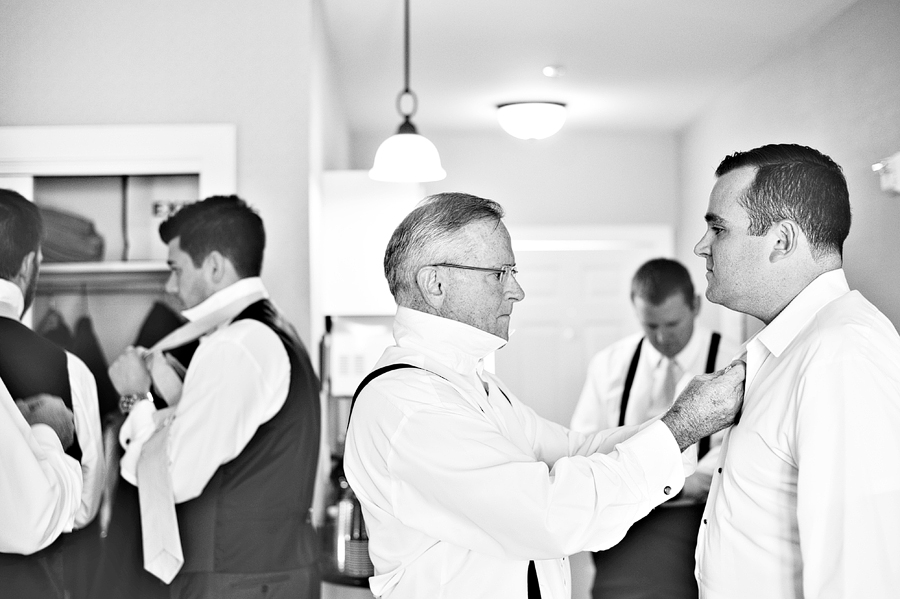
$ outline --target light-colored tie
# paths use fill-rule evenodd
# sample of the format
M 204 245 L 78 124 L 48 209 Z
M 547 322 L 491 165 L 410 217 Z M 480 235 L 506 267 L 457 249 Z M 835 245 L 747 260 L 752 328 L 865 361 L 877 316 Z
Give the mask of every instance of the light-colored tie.
M 144 445 L 137 463 L 137 478 L 141 518 L 144 565 L 146 570 L 168 585 L 182 567 L 184 560 L 175 508 L 171 475 L 168 468 L 167 450 L 168 436 L 171 422 L 174 418 L 174 406 L 157 412 L 155 416 L 160 416 L 157 429 Z
M 649 417 L 654 417 L 666 411 L 672 404 L 675 398 L 676 386 L 682 374 L 682 372 L 676 360 L 669 358 L 663 358 L 663 372 L 658 374 L 654 388 L 654 392 Z
M 186 344 L 197 339 L 218 327 L 232 320 L 251 305 L 266 297 L 261 290 L 241 298 L 201 318 L 183 325 L 162 339 L 146 352 L 145 360 L 156 388 L 170 407 L 155 413 L 156 429 L 143 446 L 137 465 L 137 479 L 141 518 L 144 564 L 146 570 L 167 584 L 171 582 L 183 565 L 184 561 L 179 531 L 167 448 L 170 429 L 175 417 L 175 406 L 181 397 L 183 368 L 167 359 L 163 352 Z

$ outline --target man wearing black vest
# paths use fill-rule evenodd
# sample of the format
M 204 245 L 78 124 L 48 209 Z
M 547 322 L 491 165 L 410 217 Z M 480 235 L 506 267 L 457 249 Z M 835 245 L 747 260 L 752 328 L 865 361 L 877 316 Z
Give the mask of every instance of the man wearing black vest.
M 722 336 L 694 323 L 701 305 L 687 269 L 675 260 L 660 258 L 648 261 L 637 270 L 632 280 L 631 298 L 642 332 L 625 338 L 599 352 L 590 362 L 586 381 L 571 421 L 571 429 L 588 434 L 614 426 L 640 424 L 665 412 L 672 404 L 680 387 L 695 375 L 712 372 L 727 365 L 736 355 L 737 347 Z M 698 467 L 694 474 L 686 478 L 684 488 L 676 498 L 661 505 L 632 527 L 622 542 L 608 550 L 594 553 L 596 572 L 593 588 L 593 599 L 615 599 L 696 598 L 698 593 L 694 573 L 694 550 L 701 518 L 721 442 L 722 432 L 697 443 Z
M 317 379 L 307 354 L 293 328 L 274 307 L 260 278 L 265 240 L 262 219 L 237 196 L 216 196 L 184 207 L 160 225 L 160 235 L 168 247 L 168 261 L 171 271 L 166 290 L 183 301 L 188 325 L 204 329 L 177 394 L 166 396 L 153 360 L 169 363 L 155 348 L 130 348 L 109 368 L 112 381 L 123 398 L 120 407 L 129 414 L 119 435 L 126 450 L 121 462 L 121 478 L 142 488 L 149 479 L 135 474 L 152 459 L 162 415 L 167 415 L 161 462 L 171 483 L 183 560 L 165 575 L 148 568 L 168 584 L 170 597 L 281 597 L 318 598 L 320 590 L 315 535 L 309 518 L 319 446 L 320 417 Z M 164 395 L 171 408 L 157 410 L 152 400 L 154 395 Z M 159 531 L 145 524 L 140 532 L 145 542 Z M 164 508 L 164 500 L 148 506 L 142 495 L 142 520 L 145 508 Z M 145 568 L 150 556 L 144 547 Z
M 27 551 L 10 551 L 0 545 L 0 563 L 0 594 L 23 599 L 67 596 L 81 598 L 89 592 L 76 581 L 89 581 L 98 556 L 99 532 L 93 528 L 82 530 L 95 519 L 99 506 L 104 474 L 102 443 L 97 394 L 94 377 L 80 359 L 47 340 L 19 321 L 33 301 L 39 272 L 43 226 L 38 208 L 18 193 L 0 189 L 0 378 L 30 424 L 34 424 L 36 414 L 51 408 L 57 397 L 73 415 L 75 436 L 65 453 L 78 462 L 82 481 L 80 498 L 74 513 L 65 515 L 65 525 L 51 503 L 45 520 L 62 524 L 60 531 L 66 533 L 48 546 L 44 543 Z M 22 489 L 19 498 L 22 503 L 32 501 L 27 489 Z M 4 505 L 0 509 L 7 514 L 16 511 Z M 23 514 L 34 507 L 20 505 Z M 1 457 L 5 468 L 10 463 L 5 455 Z

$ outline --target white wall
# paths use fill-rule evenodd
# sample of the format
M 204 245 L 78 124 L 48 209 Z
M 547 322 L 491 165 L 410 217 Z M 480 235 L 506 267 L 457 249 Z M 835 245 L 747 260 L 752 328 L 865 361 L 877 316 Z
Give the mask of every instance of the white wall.
M 861 0 L 798 47 L 800 48 L 763 68 L 711 104 L 684 134 L 681 149 L 683 168 L 683 203 L 676 242 L 679 257 L 691 266 L 696 281 L 703 273 L 703 262 L 692 255 L 692 247 L 706 229 L 703 220 L 716 166 L 727 154 L 769 143 L 800 143 L 821 150 L 842 165 L 850 189 L 853 223 L 845 248 L 845 267 L 851 286 L 857 288 L 892 320 L 895 326 L 900 326 L 900 258 L 897 237 L 900 226 L 900 197 L 882 192 L 870 165 L 900 150 L 900 4 L 896 0 Z M 724 315 L 724 309 L 706 311 L 705 317 L 711 325 Z
M 268 247 L 263 276 L 275 300 L 297 326 L 302 337 L 309 342 L 308 201 L 311 8 L 311 0 L 271 0 L 262 11 L 257 4 L 233 0 L 160 1 L 156 2 L 85 0 L 77 3 L 4 0 L 0 5 L 0 125 L 204 123 L 235 123 L 238 131 L 238 193 L 259 209 L 268 230 Z
M 676 219 L 679 200 L 675 135 L 667 133 L 607 131 L 585 132 L 563 131 L 547 140 L 525 141 L 513 138 L 498 128 L 495 132 L 430 132 L 425 123 L 417 124 L 420 131 L 436 144 L 448 177 L 442 181 L 425 184 L 425 192 L 456 191 L 471 193 L 498 201 L 505 207 L 508 223 L 526 225 L 603 225 L 649 223 L 672 224 Z M 395 123 L 386 123 L 384 136 L 356 135 L 352 148 L 352 168 L 370 168 L 377 146 L 395 129 Z

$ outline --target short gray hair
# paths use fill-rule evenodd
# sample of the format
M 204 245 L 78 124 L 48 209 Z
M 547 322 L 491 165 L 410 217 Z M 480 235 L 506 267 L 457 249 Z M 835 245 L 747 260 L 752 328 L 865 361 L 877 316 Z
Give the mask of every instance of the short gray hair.
M 413 291 L 417 288 L 416 279 L 419 270 L 424 266 L 441 262 L 445 246 L 462 228 L 471 223 L 483 220 L 500 221 L 504 215 L 503 209 L 497 202 L 462 193 L 453 192 L 432 195 L 425 198 L 407 215 L 393 233 L 385 251 L 384 262 L 384 271 L 391 292 L 399 306 L 415 302 Z

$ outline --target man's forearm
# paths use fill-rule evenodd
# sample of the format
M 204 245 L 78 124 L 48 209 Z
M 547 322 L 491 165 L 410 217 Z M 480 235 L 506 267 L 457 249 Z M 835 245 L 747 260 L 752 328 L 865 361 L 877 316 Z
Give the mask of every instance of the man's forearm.
M 676 403 L 667 413 L 662 416 L 661 421 L 666 424 L 679 446 L 682 452 L 702 438 L 698 433 L 699 425 L 689 412 L 683 409 L 682 406 Z
M 682 451 L 703 438 L 730 426 L 735 420 L 742 404 L 745 369 L 743 362 L 736 361 L 724 370 L 695 377 L 681 393 L 672 406 L 661 419 L 668 427 Z

